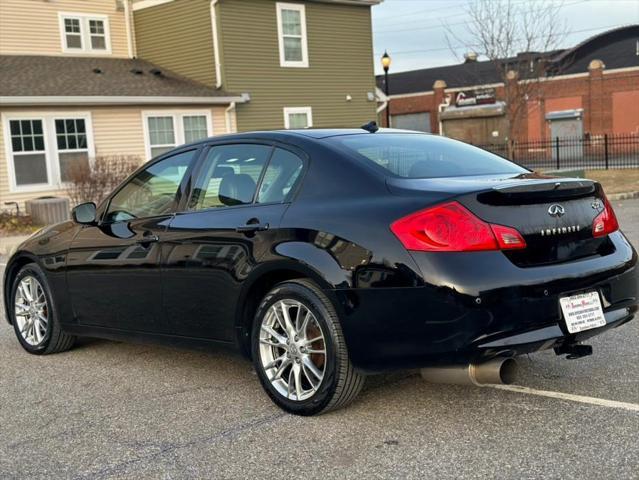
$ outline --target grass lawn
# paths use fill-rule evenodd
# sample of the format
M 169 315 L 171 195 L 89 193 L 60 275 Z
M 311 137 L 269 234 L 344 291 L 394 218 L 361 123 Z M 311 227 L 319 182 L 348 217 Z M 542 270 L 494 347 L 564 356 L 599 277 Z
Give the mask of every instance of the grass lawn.
M 632 192 L 639 191 L 639 169 L 620 169 L 612 170 L 586 170 L 585 175 L 586 178 L 598 181 L 602 184 L 606 193 L 610 194 Z

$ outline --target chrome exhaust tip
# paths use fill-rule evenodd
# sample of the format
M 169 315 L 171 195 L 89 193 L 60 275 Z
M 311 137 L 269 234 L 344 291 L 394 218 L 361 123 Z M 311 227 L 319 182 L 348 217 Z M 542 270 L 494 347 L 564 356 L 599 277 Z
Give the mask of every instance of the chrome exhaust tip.
M 432 383 L 438 383 L 481 386 L 491 384 L 510 384 L 514 382 L 517 370 L 517 362 L 512 358 L 497 358 L 481 364 L 473 364 L 458 366 L 436 367 L 423 368 L 419 371 L 423 379 Z

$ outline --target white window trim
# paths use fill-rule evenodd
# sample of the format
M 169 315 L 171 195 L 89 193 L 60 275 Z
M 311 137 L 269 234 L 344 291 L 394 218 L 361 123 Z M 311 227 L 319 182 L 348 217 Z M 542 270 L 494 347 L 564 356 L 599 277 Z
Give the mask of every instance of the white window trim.
M 112 52 L 110 30 L 109 17 L 105 15 L 84 14 L 69 12 L 58 12 L 61 45 L 63 53 L 101 55 L 110 55 Z M 65 18 L 74 19 L 80 19 L 80 24 L 81 48 L 68 48 L 66 41 L 66 34 L 64 22 Z M 106 50 L 95 49 L 91 48 L 91 38 L 89 24 L 89 20 L 98 20 L 104 22 L 105 38 Z
M 280 62 L 280 67 L 307 68 L 309 67 L 308 51 L 308 43 L 306 26 L 305 5 L 301 4 L 287 3 L 277 3 L 276 5 L 278 38 Z M 300 12 L 302 48 L 302 61 L 285 61 L 284 43 L 282 19 L 282 10 L 296 10 Z
M 311 128 L 313 126 L 312 111 L 312 107 L 307 106 L 305 107 L 286 107 L 283 109 L 284 117 L 284 125 L 286 129 L 290 129 L 290 120 L 289 115 L 294 114 L 307 114 L 308 124 L 307 128 Z
M 55 120 L 62 119 L 83 119 L 85 123 L 89 161 L 93 161 L 95 157 L 95 148 L 91 113 L 85 111 L 67 112 L 33 112 L 1 113 L 0 120 L 3 126 L 3 137 L 5 141 L 5 155 L 9 176 L 9 193 L 19 193 L 58 190 L 62 189 L 68 184 L 61 181 L 61 176 L 55 126 Z M 41 120 L 43 125 L 45 152 L 45 163 L 47 171 L 48 184 L 17 185 L 15 175 L 9 122 L 13 120 L 28 120 Z M 72 152 L 70 149 L 63 152 Z
M 150 135 L 148 124 L 148 117 L 171 117 L 173 122 L 175 141 L 174 148 L 185 143 L 183 118 L 191 116 L 205 116 L 207 125 L 207 136 L 213 136 L 212 117 L 210 110 L 160 110 L 158 111 L 142 111 L 142 120 L 146 159 L 148 160 L 152 158 L 151 152 Z M 158 145 L 153 147 L 160 147 Z

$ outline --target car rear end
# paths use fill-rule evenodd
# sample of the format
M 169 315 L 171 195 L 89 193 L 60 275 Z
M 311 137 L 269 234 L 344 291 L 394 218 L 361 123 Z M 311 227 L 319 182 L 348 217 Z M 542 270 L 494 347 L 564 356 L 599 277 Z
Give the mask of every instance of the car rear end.
M 388 315 L 392 330 L 368 335 L 370 343 L 378 342 L 378 359 L 370 357 L 365 361 L 373 371 L 389 366 L 408 367 L 482 362 L 497 357 L 508 357 L 550 348 L 574 358 L 589 354 L 590 348 L 580 343 L 610 328 L 618 326 L 632 319 L 638 308 L 638 281 L 637 254 L 619 228 L 613 209 L 600 184 L 588 180 L 551 178 L 534 174 L 501 159 L 489 159 L 486 152 L 439 137 L 429 138 L 422 144 L 409 137 L 391 136 L 374 142 L 377 146 L 384 145 L 384 150 L 367 150 L 353 142 L 356 151 L 389 171 L 386 183 L 392 195 L 405 198 L 411 209 L 392 222 L 389 228 L 401 245 L 415 261 L 423 277 L 423 287 L 402 289 L 400 302 L 380 292 L 359 294 L 370 297 L 361 303 L 372 304 L 369 314 Z M 395 342 L 390 347 L 382 338 Z M 420 148 L 430 153 L 423 155 L 418 152 Z M 384 302 L 393 305 L 391 312 Z

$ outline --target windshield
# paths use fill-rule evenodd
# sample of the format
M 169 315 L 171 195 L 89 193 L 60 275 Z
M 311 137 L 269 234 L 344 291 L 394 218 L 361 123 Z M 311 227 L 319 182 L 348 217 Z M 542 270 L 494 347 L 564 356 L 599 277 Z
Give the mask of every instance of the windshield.
M 332 139 L 365 161 L 372 162 L 394 175 L 406 178 L 426 178 L 515 173 L 525 173 L 527 170 L 497 155 L 459 141 L 440 136 L 420 134 L 364 134 L 334 137 Z

